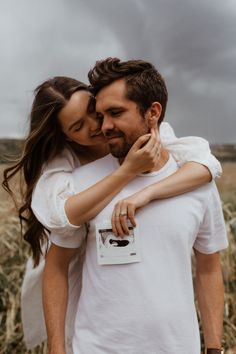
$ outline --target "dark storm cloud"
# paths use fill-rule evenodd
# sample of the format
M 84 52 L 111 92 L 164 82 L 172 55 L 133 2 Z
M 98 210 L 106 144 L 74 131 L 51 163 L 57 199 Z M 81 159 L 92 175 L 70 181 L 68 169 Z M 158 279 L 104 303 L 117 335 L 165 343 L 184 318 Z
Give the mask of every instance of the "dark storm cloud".
M 2 83 L 0 103 L 6 102 L 0 106 L 1 122 L 1 131 L 12 132 L 29 110 L 32 90 L 39 82 L 50 76 L 58 74 L 74 76 L 86 81 L 86 73 L 96 60 L 109 56 L 118 56 L 124 59 L 133 58 L 143 58 L 154 63 L 167 80 L 170 96 L 166 118 L 172 123 L 179 134 L 195 134 L 202 135 L 214 142 L 234 142 L 236 131 L 235 106 L 236 82 L 236 6 L 235 1 L 203 0 L 128 0 L 111 1 L 105 0 L 45 0 L 40 2 L 25 0 L 18 2 L 14 0 L 1 5 L 0 24 L 1 32 L 0 36 L 3 50 Z M 3 118 L 9 113 L 8 128 L 3 123 Z M 10 127 L 14 119 L 18 122 Z M 15 99 L 10 102 L 11 96 Z
M 90 12 L 94 11 L 96 15 L 96 23 L 100 22 L 113 29 L 124 50 L 125 58 L 144 58 L 154 63 L 166 77 L 170 93 L 170 98 L 167 119 L 171 121 L 179 134 L 196 134 L 204 136 L 213 142 L 234 142 L 236 133 L 236 107 L 235 103 L 236 85 L 236 4 L 232 1 L 207 1 L 203 0 L 197 1 L 190 0 L 166 1 L 147 0 L 147 1 L 112 2 L 112 6 L 107 6 L 107 1 L 85 1 Z

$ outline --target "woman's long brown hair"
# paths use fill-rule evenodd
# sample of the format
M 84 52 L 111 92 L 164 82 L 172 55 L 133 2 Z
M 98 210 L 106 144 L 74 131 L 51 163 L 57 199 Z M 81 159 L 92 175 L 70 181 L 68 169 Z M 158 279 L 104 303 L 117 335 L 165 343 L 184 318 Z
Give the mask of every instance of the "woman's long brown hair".
M 42 245 L 47 242 L 47 233 L 49 232 L 36 218 L 32 211 L 31 207 L 32 193 L 41 173 L 43 165 L 60 153 L 67 143 L 65 139 L 57 118 L 60 111 L 66 104 L 74 92 L 81 90 L 89 90 L 87 85 L 74 79 L 66 77 L 55 77 L 46 81 L 37 87 L 35 91 L 35 95 L 30 116 L 30 128 L 29 133 L 24 143 L 22 155 L 15 164 L 5 169 L 4 174 L 4 179 L 2 184 L 5 190 L 12 196 L 15 202 L 14 193 L 10 186 L 9 181 L 20 171 L 23 175 L 25 186 L 22 205 L 18 209 L 21 226 L 21 230 L 23 237 L 30 245 L 33 253 L 34 265 L 38 265 L 42 251 Z M 22 227 L 24 223 L 26 227 Z

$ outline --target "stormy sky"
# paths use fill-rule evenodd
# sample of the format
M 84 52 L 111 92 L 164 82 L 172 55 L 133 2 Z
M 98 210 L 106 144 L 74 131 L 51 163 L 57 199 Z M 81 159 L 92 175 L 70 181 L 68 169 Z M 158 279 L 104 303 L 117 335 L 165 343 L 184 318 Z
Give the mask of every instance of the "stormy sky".
M 152 62 L 165 77 L 169 93 L 169 99 L 166 118 L 173 126 L 177 135 L 201 135 L 213 143 L 236 143 L 236 0 L 74 0 L 1 0 L 0 5 L 0 29 L 1 57 L 0 75 L 1 79 L 0 92 L 0 137 L 22 137 L 26 134 L 28 126 L 27 118 L 30 111 L 34 88 L 44 80 L 55 75 L 67 75 L 87 82 L 87 73 L 96 60 L 110 56 L 117 56 L 123 59 L 144 59 Z

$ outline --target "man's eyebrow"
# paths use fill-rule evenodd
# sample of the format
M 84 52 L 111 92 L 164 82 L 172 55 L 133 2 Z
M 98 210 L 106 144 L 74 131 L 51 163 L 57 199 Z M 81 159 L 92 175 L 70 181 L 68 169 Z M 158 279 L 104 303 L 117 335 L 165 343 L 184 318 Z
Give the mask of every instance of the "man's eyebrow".
M 111 111 L 115 111 L 120 110 L 124 111 L 126 109 L 124 107 L 120 106 L 114 106 L 110 107 L 106 109 L 105 108 L 105 112 L 109 112 L 108 113 Z

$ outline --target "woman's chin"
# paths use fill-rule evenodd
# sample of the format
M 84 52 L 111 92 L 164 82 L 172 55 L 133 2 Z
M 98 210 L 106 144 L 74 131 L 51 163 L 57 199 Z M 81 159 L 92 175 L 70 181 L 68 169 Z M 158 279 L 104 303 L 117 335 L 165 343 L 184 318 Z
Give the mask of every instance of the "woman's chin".
M 93 141 L 97 143 L 101 143 L 106 144 L 107 142 L 107 141 L 103 134 L 102 134 L 100 135 L 99 135 L 93 138 L 94 140 Z

